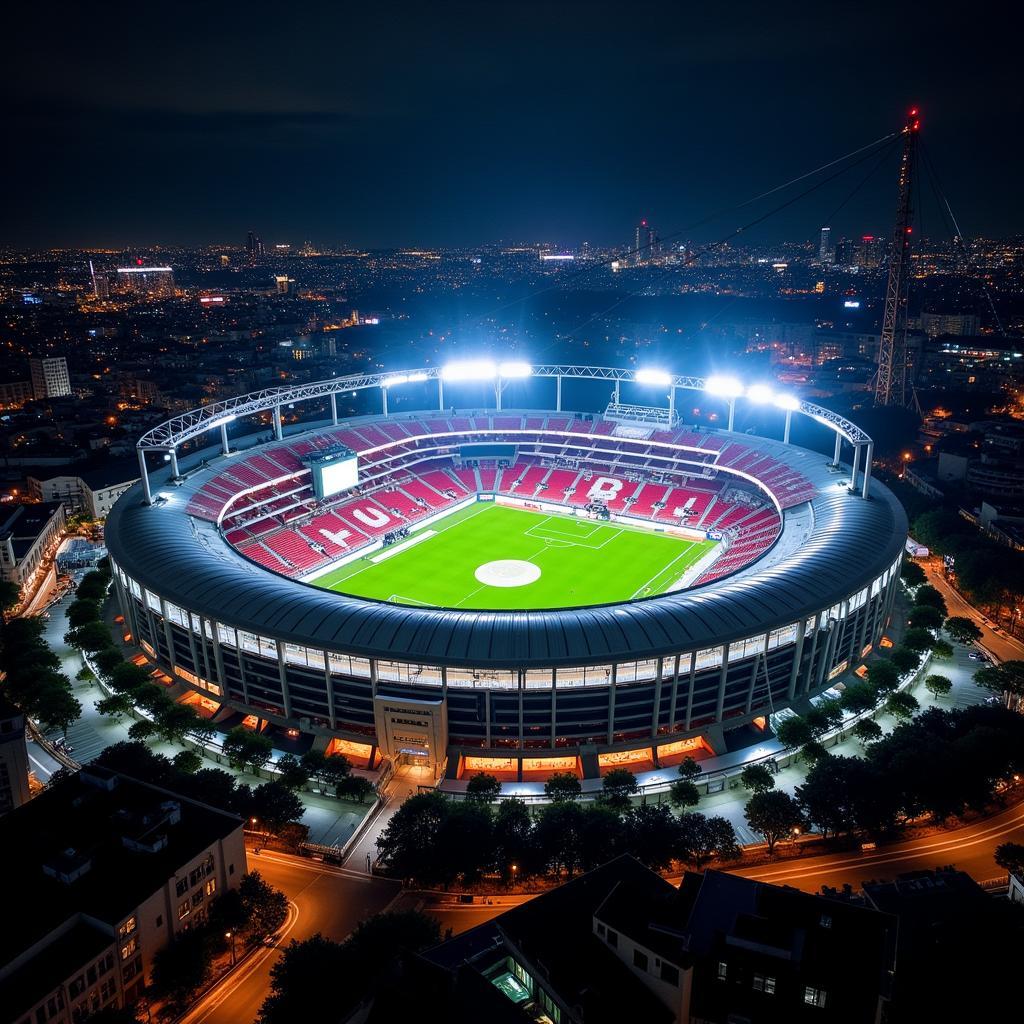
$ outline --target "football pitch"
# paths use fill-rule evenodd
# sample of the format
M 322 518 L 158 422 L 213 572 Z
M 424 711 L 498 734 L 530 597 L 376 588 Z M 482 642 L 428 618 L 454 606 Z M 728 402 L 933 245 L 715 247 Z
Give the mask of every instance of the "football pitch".
M 423 529 L 413 531 L 408 539 L 353 561 L 312 581 L 317 586 L 343 593 L 401 604 L 487 610 L 528 610 L 617 602 L 664 593 L 717 543 L 713 541 L 695 541 L 620 524 L 537 512 L 479 501 Z

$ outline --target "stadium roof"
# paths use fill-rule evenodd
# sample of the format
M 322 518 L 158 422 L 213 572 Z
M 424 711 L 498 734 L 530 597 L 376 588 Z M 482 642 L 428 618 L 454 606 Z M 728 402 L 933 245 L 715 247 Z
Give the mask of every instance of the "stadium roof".
M 105 537 L 112 557 L 129 576 L 173 603 L 227 625 L 301 645 L 387 659 L 457 666 L 508 668 L 595 664 L 642 659 L 726 643 L 798 621 L 842 600 L 877 578 L 901 554 L 907 533 L 905 512 L 888 489 L 873 479 L 870 501 L 850 494 L 826 467 L 826 457 L 746 434 L 745 443 L 758 443 L 774 454 L 800 452 L 810 456 L 800 468 L 817 488 L 810 505 L 814 525 L 807 538 L 778 557 L 757 563 L 743 573 L 696 588 L 623 603 L 572 609 L 521 611 L 486 611 L 403 606 L 348 596 L 280 576 L 243 559 L 209 524 L 193 523 L 185 511 L 186 499 L 171 487 L 168 502 L 147 506 L 138 484 L 119 500 L 109 518 Z M 799 509 L 785 512 L 785 525 Z

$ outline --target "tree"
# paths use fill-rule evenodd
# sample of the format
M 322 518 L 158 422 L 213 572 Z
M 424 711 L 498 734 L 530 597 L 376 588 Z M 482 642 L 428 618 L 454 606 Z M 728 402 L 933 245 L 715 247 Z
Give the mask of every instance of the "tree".
M 285 754 L 280 757 L 274 766 L 279 775 L 279 781 L 287 788 L 294 791 L 302 789 L 309 781 L 310 773 L 302 762 L 292 754 Z
M 435 790 L 414 795 L 402 803 L 379 836 L 376 843 L 380 860 L 398 878 L 432 882 L 443 873 L 438 863 L 437 840 L 443 822 L 450 812 L 450 803 L 444 795 Z
M 678 808 L 696 806 L 700 799 L 700 792 L 695 783 L 686 779 L 676 779 L 669 785 L 669 799 L 672 805 Z
M 521 799 L 509 798 L 502 800 L 498 805 L 494 823 L 495 864 L 506 882 L 516 873 L 520 879 L 532 873 L 534 865 L 532 833 L 533 825 L 529 810 Z M 511 871 L 514 863 L 518 871 Z
M 579 866 L 584 870 L 589 870 L 612 859 L 625 849 L 625 838 L 626 828 L 624 819 L 618 811 L 599 801 L 582 806 L 582 815 L 579 819 Z
M 775 788 L 775 780 L 771 771 L 764 764 L 750 764 L 743 769 L 739 778 L 744 788 L 753 793 L 766 792 Z
M 667 869 L 675 858 L 678 847 L 680 828 L 677 820 L 665 805 L 646 805 L 631 808 L 625 815 L 623 821 L 623 844 L 626 851 L 653 870 L 659 871 Z
M 111 645 L 111 637 L 109 629 L 106 624 L 101 621 L 92 621 L 84 623 L 65 634 L 64 641 L 70 646 L 78 648 L 86 652 L 96 652 Z
M 951 644 L 942 639 L 937 639 L 932 649 L 933 658 L 940 660 L 948 660 L 952 658 L 954 654 L 954 650 Z
M 336 783 L 335 790 L 338 798 L 358 803 L 365 803 L 375 791 L 374 785 L 364 776 L 350 775 L 341 779 Z
M 339 995 L 355 1005 L 366 993 L 367 979 L 350 973 L 342 944 L 326 938 L 320 932 L 300 942 L 292 939 L 271 968 L 270 992 L 260 1008 L 259 1024 L 291 1024 L 298 1021 L 312 1021 L 341 1018 Z M 334 986 L 324 986 L 323 979 L 345 977 L 351 984 L 339 992 Z
M 571 799 L 553 802 L 543 808 L 536 820 L 534 834 L 543 864 L 557 874 L 563 871 L 571 877 L 581 864 L 583 847 L 582 838 L 585 822 L 585 812 L 576 801 Z M 605 813 L 611 813 L 605 808 Z
M 994 855 L 995 863 L 1008 872 L 1019 876 L 1024 875 L 1024 844 L 1013 842 L 1007 842 L 997 846 Z
M 929 674 L 925 680 L 925 687 L 937 698 L 948 695 L 951 691 L 952 687 L 952 681 L 947 677 L 937 674 Z
M 843 708 L 853 714 L 859 714 L 870 710 L 875 707 L 879 699 L 878 692 L 873 685 L 867 682 L 857 682 L 849 685 L 845 688 L 840 698 L 840 703 Z
M 931 649 L 935 642 L 935 637 L 928 629 L 917 626 L 913 626 L 906 631 L 903 640 L 903 644 L 913 652 L 922 653 Z
M 242 726 L 235 726 L 225 736 L 222 745 L 222 750 L 230 765 L 237 770 L 243 770 L 247 767 L 256 772 L 267 764 L 271 757 L 273 748 L 271 740 Z
M 843 722 L 843 711 L 840 701 L 835 698 L 827 697 L 821 699 L 818 704 L 811 707 L 805 715 L 804 719 L 814 735 L 818 736 L 835 729 Z
M 120 693 L 133 693 L 140 692 L 151 685 L 151 677 L 149 671 L 139 665 L 120 660 L 115 668 L 111 671 L 109 679 L 111 688 Z
M 490 804 L 498 800 L 501 792 L 501 783 L 494 775 L 481 771 L 472 776 L 467 784 L 466 795 L 468 800 L 485 804 Z
M 202 758 L 195 751 L 189 750 L 181 750 L 172 757 L 172 763 L 175 769 L 180 772 L 187 775 L 193 775 L 201 769 L 202 765 Z
M 918 563 L 906 559 L 901 566 L 901 576 L 908 586 L 913 587 L 923 584 L 927 578 L 925 571 Z
M 813 733 L 805 719 L 799 716 L 792 716 L 785 719 L 776 726 L 776 736 L 786 748 L 797 748 L 802 746 L 812 739 Z
M 868 682 L 877 691 L 882 694 L 895 690 L 900 684 L 900 670 L 889 660 L 876 660 L 868 666 Z
M 909 720 L 913 714 L 920 706 L 918 700 L 911 694 L 901 690 L 890 695 L 885 704 L 885 710 L 901 721 Z
M 852 731 L 854 735 L 864 748 L 871 743 L 881 738 L 883 731 L 880 725 L 872 719 L 868 718 L 862 720 L 855 725 Z
M 65 685 L 53 684 L 46 686 L 38 693 L 34 709 L 36 715 L 48 727 L 60 730 L 66 739 L 68 729 L 81 715 L 82 707 L 65 680 Z
M 750 828 L 764 837 L 769 855 L 773 854 L 777 842 L 802 828 L 804 821 L 799 805 L 793 797 L 781 790 L 753 794 L 745 808 L 745 818 Z
M 915 605 L 909 612 L 909 623 L 911 627 L 932 630 L 942 628 L 944 617 L 942 610 L 930 605 Z
M 1009 694 L 1018 697 L 1024 695 L 1024 660 L 1010 660 L 998 666 L 988 666 L 978 670 L 973 677 L 976 684 L 999 694 Z
M 801 757 L 809 766 L 813 766 L 821 760 L 831 756 L 827 748 L 818 739 L 812 739 L 805 744 L 801 749 Z
M 920 654 L 903 645 L 898 645 L 890 651 L 889 659 L 902 676 L 916 669 L 920 662 Z
M 724 862 L 736 859 L 742 854 L 732 826 L 726 819 L 716 816 L 710 817 L 700 813 L 692 812 L 683 814 L 679 817 L 676 856 L 677 860 L 700 868 L 715 857 Z
M 954 641 L 964 644 L 970 644 L 981 640 L 983 635 L 982 631 L 971 618 L 960 616 L 953 616 L 946 619 L 944 626 L 945 631 Z
M 677 773 L 680 779 L 693 781 L 701 774 L 703 770 L 701 766 L 694 758 L 687 756 L 681 761 L 677 767 Z
M 473 885 L 478 881 L 482 873 L 491 870 L 495 863 L 496 850 L 494 838 L 493 818 L 489 805 L 476 801 L 451 802 L 438 831 L 436 856 L 435 877 L 444 886 L 451 885 L 461 878 L 464 885 Z
M 624 812 L 629 809 L 631 802 L 629 798 L 639 792 L 639 785 L 635 776 L 632 772 L 624 768 L 614 768 L 603 777 L 600 800 L 612 809 L 620 813 Z
M 137 778 L 144 782 L 157 783 L 165 782 L 169 778 L 170 764 L 168 758 L 154 752 L 143 742 L 122 741 L 105 748 L 92 762 L 102 767 Z
M 196 928 L 179 934 L 175 940 L 156 952 L 153 959 L 152 976 L 154 993 L 167 1000 L 178 1014 L 182 1011 L 209 976 L 212 962 L 212 936 L 206 929 Z
M 264 782 L 252 790 L 248 802 L 247 812 L 249 817 L 255 817 L 262 829 L 272 834 L 278 834 L 288 825 L 300 820 L 305 810 L 303 803 L 294 793 L 279 781 Z
M 309 778 L 322 786 L 325 779 L 325 770 L 327 757 L 323 751 L 311 748 L 302 754 L 300 761 Z
M 942 595 L 934 586 L 928 585 L 919 586 L 914 595 L 914 602 L 916 606 L 929 606 L 938 609 L 945 618 L 947 608 L 945 600 Z
M 96 702 L 95 706 L 98 713 L 115 718 L 121 718 L 130 714 L 134 707 L 134 703 L 130 695 L 126 693 L 115 693 Z
M 283 926 L 288 915 L 288 900 L 284 893 L 269 885 L 258 872 L 248 872 L 242 878 L 238 889 L 245 928 L 252 942 L 260 942 Z
M 136 741 L 144 741 L 156 735 L 157 731 L 156 723 L 149 719 L 143 718 L 132 723 L 128 730 L 128 734 L 131 740 Z
M 82 580 L 78 585 L 76 591 L 76 597 L 81 600 L 102 601 L 106 596 L 111 578 L 109 574 L 94 570 L 84 576 Z
M 181 742 L 188 736 L 193 736 L 199 733 L 205 733 L 212 729 L 190 706 L 168 699 L 155 713 L 155 722 L 159 735 L 168 742 Z
M 545 784 L 544 791 L 549 800 L 555 803 L 578 800 L 582 792 L 582 787 L 579 779 L 571 772 L 559 772 L 551 775 Z
M 116 669 L 120 664 L 124 663 L 121 653 L 116 647 L 110 645 L 95 652 L 92 657 L 92 662 L 103 675 L 109 677 Z
M 76 628 L 90 622 L 99 620 L 100 614 L 98 605 L 93 601 L 79 599 L 69 604 L 65 611 L 65 615 L 71 627 Z

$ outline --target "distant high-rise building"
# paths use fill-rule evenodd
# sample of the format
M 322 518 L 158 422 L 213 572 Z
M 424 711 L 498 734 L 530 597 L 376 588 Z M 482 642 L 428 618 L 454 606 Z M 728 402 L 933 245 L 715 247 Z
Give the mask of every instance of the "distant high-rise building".
M 638 265 L 649 261 L 653 254 L 656 243 L 656 237 L 653 229 L 646 219 L 642 219 L 635 228 L 634 249 L 633 262 Z
M 276 290 L 278 294 L 288 294 L 294 289 L 295 281 L 286 275 L 275 275 L 275 280 Z
M 90 275 L 94 298 L 104 300 L 109 298 L 109 279 L 104 272 L 97 273 L 94 267 L 91 259 L 89 262 Z
M 263 240 L 251 230 L 247 233 L 246 249 L 248 258 L 250 262 L 256 262 L 262 259 L 265 254 L 265 250 Z
M 30 358 L 30 375 L 34 397 L 38 400 L 70 396 L 72 392 L 67 362 L 64 357 Z
M 0 694 L 0 816 L 27 802 L 30 798 L 29 779 L 29 762 L 25 735 L 26 721 L 21 711 Z
M 819 255 L 819 262 L 824 265 L 832 264 L 834 258 L 834 249 L 831 242 L 831 227 L 822 227 L 820 232 Z
M 968 336 L 977 336 L 980 331 L 980 317 L 975 313 L 943 313 L 923 311 L 920 318 L 921 328 L 927 336 L 933 338 L 945 335 Z
M 175 291 L 175 282 L 173 270 L 170 266 L 149 266 L 138 265 L 117 269 L 119 290 L 138 295 L 157 296 L 172 296 Z

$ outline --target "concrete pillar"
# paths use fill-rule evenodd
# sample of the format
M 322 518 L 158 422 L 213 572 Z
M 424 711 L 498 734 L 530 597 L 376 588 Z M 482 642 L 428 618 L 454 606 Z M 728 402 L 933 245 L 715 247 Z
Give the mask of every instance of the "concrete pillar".
M 144 449 L 138 447 L 137 451 L 140 471 L 140 477 L 143 487 L 145 504 L 152 505 L 152 497 Z
M 440 374 L 437 379 L 438 385 L 438 407 L 441 412 L 444 408 L 444 395 L 443 380 Z
M 283 436 L 283 431 L 281 417 L 281 408 L 279 404 L 273 407 L 272 415 L 274 435 L 277 440 L 281 440 Z
M 724 715 L 724 704 L 729 662 L 729 645 L 725 643 L 722 647 L 722 663 L 719 678 L 719 682 L 716 705 L 715 723 L 721 723 Z
M 734 431 L 734 426 L 736 400 L 735 398 L 730 398 L 729 400 L 728 431 Z
M 871 472 L 873 457 L 873 441 L 869 441 L 866 449 L 862 495 L 862 498 L 867 499 L 869 496 L 869 491 L 871 476 Z
M 496 410 L 501 411 L 502 407 L 502 399 L 503 385 L 501 379 L 497 378 L 495 382 L 495 404 Z
M 613 742 L 615 707 L 615 701 L 618 663 L 613 663 L 609 681 L 608 710 L 608 717 L 607 742 L 610 746 Z
M 788 445 L 790 442 L 792 415 L 792 410 L 786 410 L 785 417 L 785 422 L 783 443 Z
M 560 375 L 556 377 L 556 411 L 561 411 L 562 391 L 562 378 Z
M 387 417 L 389 413 L 388 408 L 388 388 L 381 386 L 382 406 L 382 415 Z
M 327 701 L 329 722 L 332 729 L 336 729 L 336 716 L 335 701 L 331 674 L 330 669 L 329 652 L 325 651 L 322 652 L 324 657 L 325 682 Z
M 169 452 L 172 477 L 175 479 L 180 479 L 180 474 L 177 456 L 176 448 L 171 448 Z
M 851 490 L 856 491 L 860 460 L 861 450 L 861 445 L 855 443 L 851 474 L 850 485 Z
M 842 435 L 836 430 L 833 464 L 835 466 L 839 466 L 840 462 L 842 439 Z
M 795 699 L 796 688 L 802 657 L 802 652 L 806 629 L 806 618 L 801 618 L 797 625 L 795 649 L 787 693 L 787 698 L 790 702 Z
M 275 641 L 282 695 L 282 699 L 284 707 L 284 714 L 286 718 L 291 719 L 292 715 L 291 703 L 287 680 L 287 668 L 285 656 L 285 646 L 283 642 L 279 641 Z
M 653 707 L 651 730 L 651 736 L 652 742 L 657 737 L 660 715 L 660 708 L 662 688 L 663 664 L 663 659 L 659 658 L 657 661 L 656 673 L 654 686 Z
M 615 404 L 620 404 L 620 391 L 621 381 L 616 379 L 614 389 L 614 400 Z
M 676 387 L 671 384 L 669 391 L 669 419 L 670 423 L 674 420 L 675 414 L 675 399 Z
M 692 651 L 690 657 L 690 662 L 688 678 L 688 688 L 686 712 L 685 723 L 685 730 L 691 729 L 694 695 L 696 668 L 696 651 Z
M 330 404 L 332 425 L 338 426 L 337 393 L 332 392 L 330 396 Z
M 227 429 L 227 423 L 221 423 L 220 427 L 222 454 L 227 456 L 230 452 Z

